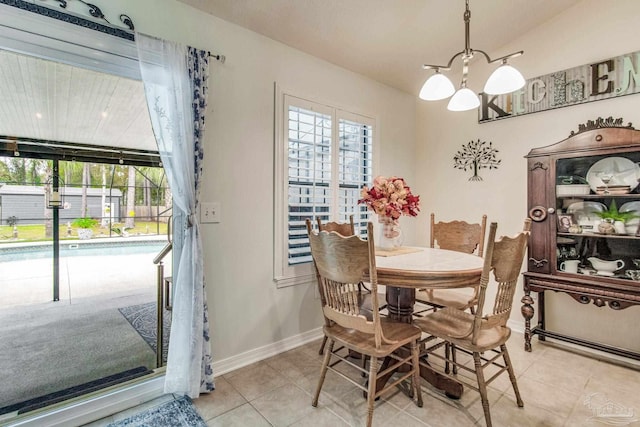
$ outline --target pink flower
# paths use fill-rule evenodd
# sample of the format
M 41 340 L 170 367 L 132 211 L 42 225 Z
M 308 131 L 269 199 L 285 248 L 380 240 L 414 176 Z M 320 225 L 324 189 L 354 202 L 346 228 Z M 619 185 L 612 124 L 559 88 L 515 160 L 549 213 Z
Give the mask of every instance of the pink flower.
M 373 211 L 380 216 L 384 216 L 397 221 L 400 215 L 417 216 L 419 209 L 419 197 L 412 194 L 410 188 L 402 178 L 394 176 L 388 177 L 379 176 L 374 179 L 373 185 L 370 189 L 366 184 L 361 190 L 361 199 L 358 200 L 358 204 L 363 204 L 367 205 L 368 209 Z

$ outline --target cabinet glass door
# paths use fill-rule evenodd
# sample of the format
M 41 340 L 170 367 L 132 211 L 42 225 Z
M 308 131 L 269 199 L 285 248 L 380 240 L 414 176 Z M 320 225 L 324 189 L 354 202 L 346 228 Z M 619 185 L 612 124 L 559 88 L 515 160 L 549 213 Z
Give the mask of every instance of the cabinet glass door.
M 639 232 L 640 220 L 640 152 L 626 152 L 613 155 L 588 156 L 556 159 L 556 268 L 559 273 L 589 275 L 635 281 L 640 281 L 640 236 Z

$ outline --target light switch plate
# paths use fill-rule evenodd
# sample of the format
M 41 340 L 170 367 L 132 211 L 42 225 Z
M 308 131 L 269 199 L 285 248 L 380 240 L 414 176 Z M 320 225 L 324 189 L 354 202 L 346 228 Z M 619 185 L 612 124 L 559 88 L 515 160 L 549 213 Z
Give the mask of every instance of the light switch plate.
M 219 202 L 210 202 L 208 203 L 202 203 L 200 210 L 200 223 L 217 223 L 221 222 L 221 207 Z

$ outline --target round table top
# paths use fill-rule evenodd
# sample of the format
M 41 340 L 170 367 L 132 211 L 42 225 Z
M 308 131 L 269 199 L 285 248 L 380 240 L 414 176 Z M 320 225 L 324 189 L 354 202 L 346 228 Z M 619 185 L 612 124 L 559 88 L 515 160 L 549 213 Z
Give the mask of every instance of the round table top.
M 484 259 L 475 255 L 435 248 L 421 248 L 417 251 L 393 256 L 376 256 L 378 283 L 382 285 L 389 285 L 401 287 L 422 288 L 426 287 L 437 288 L 465 287 L 478 282 L 482 271 Z

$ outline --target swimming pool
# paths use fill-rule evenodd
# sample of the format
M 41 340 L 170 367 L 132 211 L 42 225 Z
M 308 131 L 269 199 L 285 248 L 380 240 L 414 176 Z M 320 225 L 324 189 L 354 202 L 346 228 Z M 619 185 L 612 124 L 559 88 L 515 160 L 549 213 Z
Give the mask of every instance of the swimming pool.
M 147 253 L 158 253 L 167 243 L 166 237 L 144 238 L 126 239 L 128 238 L 106 239 L 98 239 L 86 241 L 60 241 L 60 257 L 95 256 L 129 255 Z M 31 244 L 12 244 L 0 245 L 0 262 L 26 260 L 53 257 L 53 246 L 51 242 L 39 243 L 41 242 L 35 242 Z

